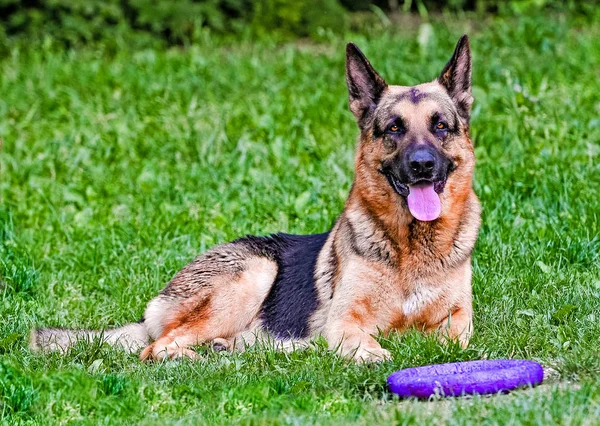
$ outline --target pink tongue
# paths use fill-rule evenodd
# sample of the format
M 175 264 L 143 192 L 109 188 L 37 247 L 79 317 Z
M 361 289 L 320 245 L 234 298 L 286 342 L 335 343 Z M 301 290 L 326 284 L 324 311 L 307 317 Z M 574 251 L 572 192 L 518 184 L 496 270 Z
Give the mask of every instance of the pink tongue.
M 411 213 L 417 220 L 424 221 L 431 221 L 437 219 L 441 213 L 441 203 L 438 195 L 434 190 L 434 184 L 419 184 L 409 187 L 409 194 L 407 198 L 408 207 Z

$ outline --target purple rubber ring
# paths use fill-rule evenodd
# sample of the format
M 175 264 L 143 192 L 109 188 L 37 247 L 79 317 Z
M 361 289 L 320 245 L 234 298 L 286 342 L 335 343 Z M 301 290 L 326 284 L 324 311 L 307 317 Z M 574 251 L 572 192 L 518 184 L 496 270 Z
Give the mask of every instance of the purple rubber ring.
M 387 381 L 390 391 L 404 398 L 414 397 L 422 399 L 428 398 L 434 395 L 447 396 L 457 396 L 473 394 L 491 394 L 508 391 L 527 386 L 535 386 L 542 383 L 544 374 L 542 366 L 537 362 L 526 360 L 479 360 L 473 361 L 431 365 L 400 370 L 390 375 Z

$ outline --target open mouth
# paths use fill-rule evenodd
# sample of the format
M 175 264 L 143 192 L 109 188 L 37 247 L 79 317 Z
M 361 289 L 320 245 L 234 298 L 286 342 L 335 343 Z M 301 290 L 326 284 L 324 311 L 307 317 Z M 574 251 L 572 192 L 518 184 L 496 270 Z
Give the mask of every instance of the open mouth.
M 439 195 L 443 192 L 446 183 L 445 179 L 433 181 L 427 180 L 422 180 L 407 184 L 402 183 L 393 173 L 385 173 L 386 178 L 396 193 L 405 198 L 410 212 L 413 217 L 420 221 L 432 221 L 438 218 L 441 214 L 441 203 Z
M 387 179 L 389 183 L 392 187 L 400 196 L 407 197 L 409 194 L 409 189 L 408 185 L 401 183 L 400 181 L 393 173 L 389 172 L 384 172 L 383 174 Z

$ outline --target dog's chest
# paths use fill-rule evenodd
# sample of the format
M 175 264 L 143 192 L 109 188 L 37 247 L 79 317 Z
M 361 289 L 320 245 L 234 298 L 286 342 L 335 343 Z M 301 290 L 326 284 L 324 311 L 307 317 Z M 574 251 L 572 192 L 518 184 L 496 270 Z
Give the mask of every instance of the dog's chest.
M 442 295 L 443 289 L 437 286 L 433 286 L 425 284 L 416 284 L 406 295 L 406 292 L 398 302 L 398 308 L 403 316 L 407 318 L 413 318 L 418 316 L 434 303 L 438 302 Z

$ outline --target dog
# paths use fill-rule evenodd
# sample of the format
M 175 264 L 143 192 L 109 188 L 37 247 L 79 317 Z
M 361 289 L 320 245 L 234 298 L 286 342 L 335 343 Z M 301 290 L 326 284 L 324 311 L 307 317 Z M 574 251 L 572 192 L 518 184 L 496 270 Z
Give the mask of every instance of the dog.
M 346 50 L 346 74 L 350 109 L 357 121 L 360 135 L 355 162 L 355 177 L 343 211 L 329 232 L 316 235 L 290 235 L 281 233 L 268 236 L 248 236 L 212 248 L 185 266 L 147 306 L 142 320 L 119 328 L 101 331 L 56 329 L 33 329 L 30 346 L 35 349 L 64 351 L 79 340 L 99 337 L 107 342 L 141 354 L 141 360 L 154 360 L 198 357 L 192 346 L 211 343 L 218 349 L 241 350 L 264 337 L 286 348 L 303 346 L 317 336 L 323 336 L 332 350 L 359 362 L 371 362 L 389 359 L 391 354 L 374 339 L 378 333 L 415 328 L 467 346 L 472 333 L 471 257 L 480 224 L 480 204 L 472 186 L 475 159 L 469 124 L 473 98 L 471 88 L 471 52 L 468 38 L 465 34 L 458 42 L 452 57 L 435 80 L 412 87 L 388 85 L 354 43 L 348 43 Z

